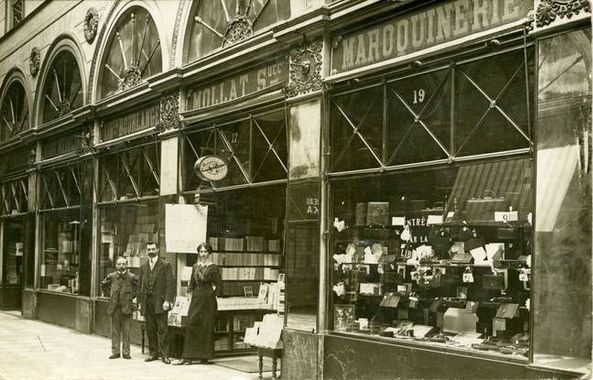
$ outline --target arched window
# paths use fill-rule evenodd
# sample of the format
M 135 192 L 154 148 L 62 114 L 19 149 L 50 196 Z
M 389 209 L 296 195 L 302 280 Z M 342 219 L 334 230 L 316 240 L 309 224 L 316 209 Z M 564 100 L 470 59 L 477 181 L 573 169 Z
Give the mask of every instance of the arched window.
M 187 53 L 187 62 L 192 61 L 207 55 L 216 50 L 227 47 L 250 37 L 255 33 L 279 21 L 290 18 L 290 0 L 200 0 L 193 11 L 190 23 L 189 39 Z
M 68 114 L 73 110 L 83 106 L 82 85 L 81 77 L 78 64 L 75 57 L 68 51 L 61 51 L 53 61 L 47 73 L 43 89 L 42 98 L 42 111 L 41 122 L 45 123 L 53 120 Z
M 18 81 L 14 81 L 9 86 L 2 101 L 0 109 L 0 141 L 3 141 L 15 136 L 21 132 L 29 129 L 28 112 L 28 104 L 25 90 L 22 84 Z
M 155 24 L 149 13 L 141 7 L 132 7 L 123 14 L 112 33 L 105 52 L 105 57 L 102 65 L 101 84 L 101 98 L 106 97 L 138 85 L 141 81 L 162 71 L 161 45 Z

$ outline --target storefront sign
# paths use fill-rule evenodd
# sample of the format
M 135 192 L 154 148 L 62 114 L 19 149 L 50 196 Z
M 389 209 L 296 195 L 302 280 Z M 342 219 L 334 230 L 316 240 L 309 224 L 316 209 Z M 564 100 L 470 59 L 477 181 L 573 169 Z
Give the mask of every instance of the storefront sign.
M 381 24 L 342 36 L 341 41 L 333 51 L 332 60 L 332 75 L 362 67 L 398 57 L 436 45 L 448 42 L 468 35 L 477 33 L 519 20 L 527 16 L 528 11 L 532 9 L 533 2 L 521 0 L 457 0 L 425 8 L 415 12 L 397 16 Z
M 158 102 L 149 106 L 127 114 L 103 121 L 103 122 L 100 128 L 100 138 L 102 142 L 110 140 L 144 130 L 148 128 L 157 126 L 159 124 L 160 106 Z
M 76 131 L 61 136 L 50 139 L 46 141 L 42 142 L 41 149 L 42 154 L 42 159 L 46 159 L 68 153 L 76 151 L 81 148 L 81 136 L 80 131 Z
M 257 67 L 213 83 L 206 85 L 202 85 L 189 90 L 188 95 L 188 102 L 187 106 L 188 110 L 195 110 L 223 104 L 269 88 L 282 82 L 287 82 L 288 78 L 288 62 L 284 59 L 280 59 L 261 66 Z
M 321 209 L 319 188 L 319 184 L 316 182 L 309 182 L 291 186 L 289 192 L 290 196 L 289 217 L 289 221 L 315 221 L 319 219 Z

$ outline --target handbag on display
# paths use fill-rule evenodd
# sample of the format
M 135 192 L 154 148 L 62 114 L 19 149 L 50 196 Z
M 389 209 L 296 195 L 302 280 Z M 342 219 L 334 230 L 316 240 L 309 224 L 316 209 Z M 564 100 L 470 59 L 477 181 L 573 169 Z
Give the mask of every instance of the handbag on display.
M 505 289 L 504 275 L 500 274 L 484 274 L 482 277 L 482 287 L 483 289 L 492 290 L 501 290 Z

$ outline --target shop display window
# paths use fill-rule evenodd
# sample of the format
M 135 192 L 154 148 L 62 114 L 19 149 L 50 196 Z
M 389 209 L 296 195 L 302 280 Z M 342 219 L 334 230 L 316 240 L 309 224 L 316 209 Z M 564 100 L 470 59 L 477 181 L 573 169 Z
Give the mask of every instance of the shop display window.
M 418 73 L 377 83 L 369 83 L 365 88 L 343 91 L 330 97 L 331 142 L 332 148 L 331 172 L 345 172 L 355 170 L 379 170 L 386 167 L 425 163 L 451 162 L 461 157 L 516 151 L 528 151 L 532 143 L 531 113 L 533 109 L 533 93 L 526 91 L 526 85 L 533 82 L 533 48 L 526 47 L 487 57 L 456 62 L 444 68 L 430 68 Z
M 531 271 L 531 226 L 533 215 L 532 161 L 528 158 L 521 158 L 414 171 L 331 181 L 331 209 L 333 220 L 330 267 L 332 283 L 329 326 L 336 332 L 380 337 L 397 341 L 413 341 L 419 344 L 490 354 L 527 360 L 529 353 L 529 335 Z
M 188 42 L 185 62 L 190 62 L 208 55 L 215 51 L 225 48 L 249 38 L 260 31 L 278 22 L 290 18 L 290 0 L 222 0 L 218 1 L 198 0 L 191 15 L 188 31 Z
M 0 215 L 5 216 L 22 214 L 27 212 L 28 204 L 28 182 L 26 177 L 24 178 L 20 178 L 0 183 Z
M 160 144 L 151 144 L 144 146 L 138 147 L 104 156 L 100 158 L 99 167 L 99 192 L 98 197 L 100 202 L 128 201 L 137 200 L 148 197 L 158 197 L 160 189 Z
M 122 256 L 128 259 L 128 267 L 132 273 L 138 274 L 140 266 L 147 261 L 146 244 L 150 241 L 159 242 L 160 221 L 158 201 L 150 202 L 137 202 L 121 205 L 101 206 L 99 214 L 100 222 L 98 258 L 98 269 L 99 279 L 104 279 L 106 275 L 115 270 L 115 264 L 117 257 Z M 162 244 L 159 253 L 162 257 L 166 256 L 166 252 Z M 104 294 L 102 289 L 98 289 L 98 294 L 103 297 L 108 297 L 108 294 Z M 175 257 L 166 260 L 175 266 Z
M 73 208 L 75 209 L 44 212 L 41 219 L 42 228 L 41 241 L 40 276 L 40 288 L 52 291 L 67 293 L 78 294 L 81 280 L 80 275 L 81 258 L 80 241 L 80 207 Z
M 269 113 L 254 115 L 226 124 L 218 125 L 189 134 L 185 137 L 183 159 L 183 189 L 189 191 L 204 189 L 221 188 L 238 185 L 243 185 L 255 182 L 259 183 L 276 180 L 287 180 L 287 126 L 284 111 L 275 111 Z M 205 170 L 210 170 L 213 174 L 196 174 L 196 167 L 202 157 L 215 156 L 222 159 L 222 163 Z M 216 174 L 224 170 L 224 174 L 219 178 Z
M 592 304 L 591 231 L 592 210 L 591 201 L 591 28 L 558 35 L 541 40 L 539 44 L 538 123 L 536 152 L 537 158 L 537 188 L 534 245 L 535 274 L 534 279 L 534 313 L 533 362 L 538 365 L 571 370 L 590 371 L 591 359 L 592 326 L 591 311 Z

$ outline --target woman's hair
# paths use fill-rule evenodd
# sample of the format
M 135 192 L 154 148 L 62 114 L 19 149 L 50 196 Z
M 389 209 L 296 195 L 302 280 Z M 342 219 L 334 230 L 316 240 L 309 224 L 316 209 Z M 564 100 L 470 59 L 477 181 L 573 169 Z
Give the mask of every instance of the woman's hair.
M 200 243 L 197 247 L 197 251 L 199 254 L 200 249 L 205 248 L 207 250 L 209 254 L 212 254 L 213 248 L 212 250 L 212 246 L 208 243 L 203 242 L 205 243 Z

